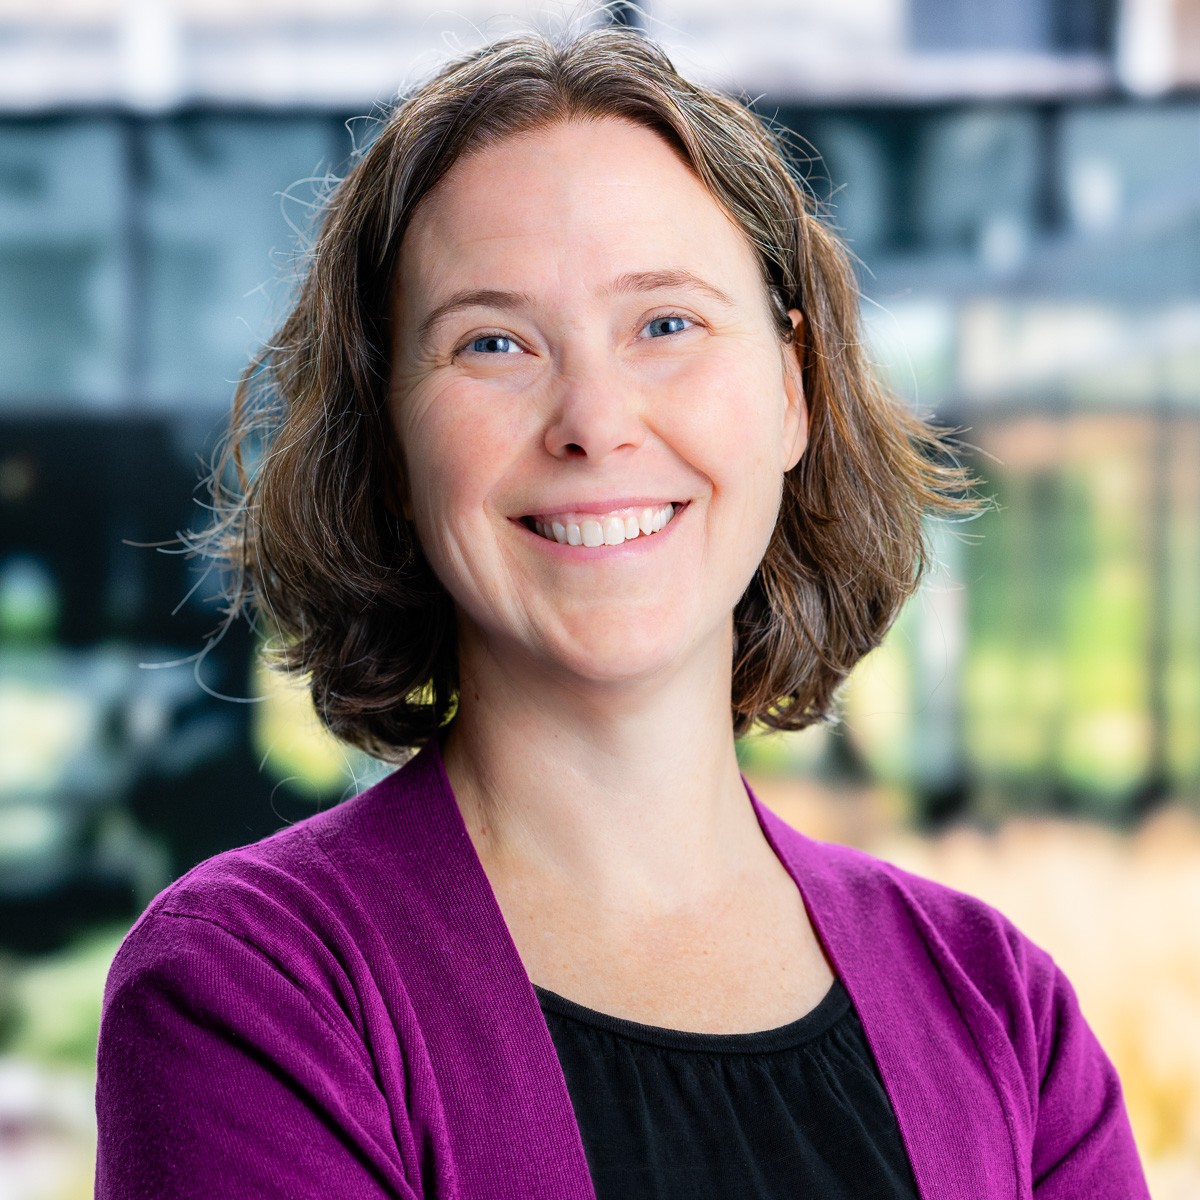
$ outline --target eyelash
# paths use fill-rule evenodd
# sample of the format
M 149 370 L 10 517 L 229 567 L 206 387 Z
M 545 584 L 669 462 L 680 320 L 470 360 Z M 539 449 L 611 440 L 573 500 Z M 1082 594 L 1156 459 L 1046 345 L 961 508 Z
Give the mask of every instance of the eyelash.
M 485 330 L 473 334 L 462 343 L 455 352 L 455 357 L 466 352 L 473 343 L 488 338 L 502 338 L 520 345 L 519 341 L 510 334 L 497 330 Z M 673 311 L 657 314 L 647 319 L 640 328 L 644 328 L 657 321 L 676 319 L 680 319 L 688 322 L 690 327 L 698 327 L 702 324 L 698 319 L 687 314 Z M 669 338 L 687 332 L 687 328 L 663 336 Z M 504 357 L 503 353 L 494 355 L 482 355 L 486 357 Z M 660 340 L 659 337 L 647 340 Z
M 510 335 L 497 330 L 485 330 L 472 335 L 462 343 L 455 352 L 456 356 L 465 352 L 477 341 L 492 338 L 498 338 L 514 342 L 519 345 L 516 339 Z M 490 357 L 505 357 L 501 354 L 495 355 L 484 355 Z
M 642 328 L 657 321 L 677 319 L 687 321 L 691 327 L 695 327 L 698 323 L 695 319 L 682 313 L 668 312 L 650 318 L 643 324 Z M 687 332 L 687 329 L 676 332 L 678 333 Z M 675 336 L 673 334 L 665 336 Z

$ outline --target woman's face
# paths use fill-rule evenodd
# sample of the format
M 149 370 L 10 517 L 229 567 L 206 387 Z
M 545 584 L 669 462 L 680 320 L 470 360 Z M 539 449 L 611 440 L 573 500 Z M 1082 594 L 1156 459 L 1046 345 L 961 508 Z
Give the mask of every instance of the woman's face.
M 653 679 L 700 652 L 729 654 L 731 614 L 767 547 L 777 516 L 783 477 L 804 451 L 807 426 L 796 353 L 775 331 L 756 256 L 744 236 L 664 141 L 636 123 L 608 119 L 560 124 L 504 141 L 459 162 L 420 205 L 402 243 L 397 268 L 390 410 L 408 474 L 403 503 L 430 564 L 458 606 L 463 673 L 485 661 L 516 666 L 514 656 L 579 681 Z

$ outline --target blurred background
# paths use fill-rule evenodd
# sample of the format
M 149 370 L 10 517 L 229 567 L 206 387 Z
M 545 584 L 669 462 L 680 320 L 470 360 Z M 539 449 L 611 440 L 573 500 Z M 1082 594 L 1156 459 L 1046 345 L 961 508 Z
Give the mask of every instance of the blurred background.
M 616 20 L 647 26 L 689 75 L 739 95 L 804 141 L 797 165 L 860 260 L 865 328 L 876 363 L 908 404 L 958 429 L 997 506 L 973 523 L 930 527 L 939 563 L 888 639 L 851 680 L 837 727 L 743 742 L 744 767 L 766 801 L 808 833 L 852 843 L 996 903 L 1061 962 L 1120 1074 L 1156 1200 L 1200 1194 L 1200 0 L 649 0 L 640 8 L 460 0 L 0 0 L 0 1200 L 60 1200 L 91 1195 L 94 1051 L 103 978 L 121 936 L 156 892 L 200 859 L 351 795 L 384 769 L 321 735 L 304 692 L 262 672 L 243 629 L 201 654 L 218 620 L 212 583 L 169 540 L 205 520 L 197 481 L 216 442 L 242 365 L 286 308 L 316 204 L 397 91 L 480 39 L 523 26 Z

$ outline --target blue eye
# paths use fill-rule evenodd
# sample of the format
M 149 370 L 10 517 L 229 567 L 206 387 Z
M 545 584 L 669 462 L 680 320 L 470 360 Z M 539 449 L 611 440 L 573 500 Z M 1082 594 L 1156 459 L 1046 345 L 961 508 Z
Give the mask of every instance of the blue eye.
M 474 352 L 486 354 L 498 353 L 502 354 L 519 353 L 520 349 L 514 340 L 504 335 L 488 334 L 479 336 L 464 347 Z
M 653 330 L 658 326 L 658 332 L 652 332 L 650 337 L 660 337 L 675 333 L 683 332 L 689 323 L 689 319 L 681 316 L 669 315 L 652 319 L 645 328 Z M 672 326 L 667 329 L 663 326 Z

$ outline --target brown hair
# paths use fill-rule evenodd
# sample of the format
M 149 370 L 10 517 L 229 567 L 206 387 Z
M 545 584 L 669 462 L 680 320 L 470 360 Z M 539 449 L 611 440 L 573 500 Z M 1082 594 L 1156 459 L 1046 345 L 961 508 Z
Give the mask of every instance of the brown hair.
M 921 515 L 971 512 L 967 476 L 948 454 L 945 440 L 880 389 L 858 340 L 858 291 L 846 252 L 788 168 L 785 138 L 739 102 L 681 79 L 660 47 L 634 29 L 607 27 L 552 38 L 531 32 L 495 41 L 445 66 L 397 106 L 328 200 L 297 301 L 277 334 L 246 371 L 236 392 L 231 429 L 210 480 L 217 519 L 192 545 L 229 569 L 227 620 L 253 607 L 275 635 L 274 661 L 309 676 L 316 710 L 333 733 L 381 757 L 395 757 L 432 736 L 454 714 L 458 682 L 454 607 L 393 500 L 403 466 L 386 414 L 389 296 L 397 250 L 416 207 L 458 159 L 505 138 L 572 118 L 619 117 L 650 127 L 676 150 L 745 234 L 758 254 L 783 341 L 791 338 L 790 307 L 804 313 L 803 379 L 809 414 L 809 447 L 785 480 L 777 526 L 763 561 L 736 608 L 731 717 L 739 735 L 756 723 L 794 730 L 830 716 L 837 687 L 858 660 L 878 644 L 927 565 Z

